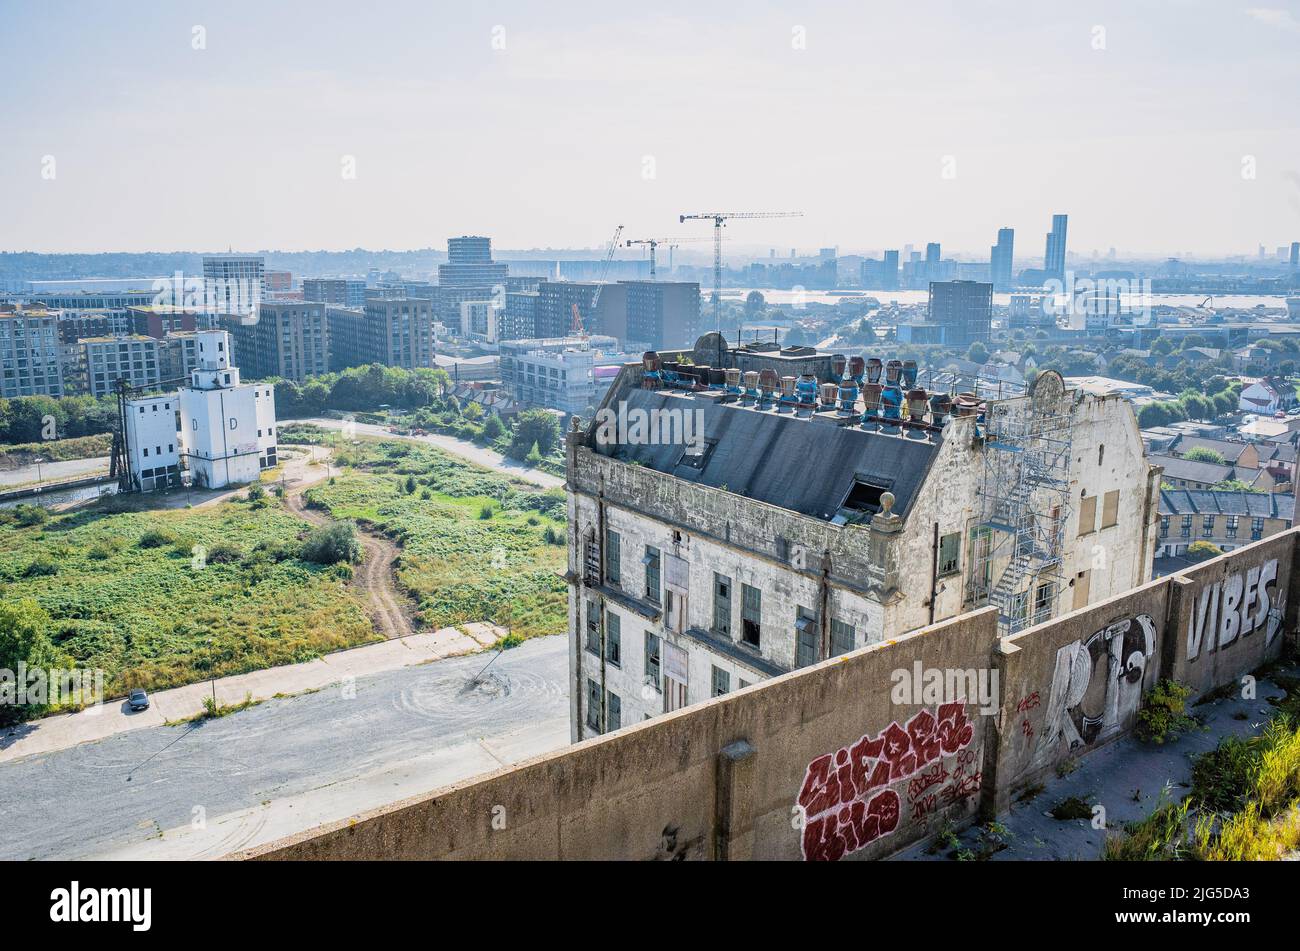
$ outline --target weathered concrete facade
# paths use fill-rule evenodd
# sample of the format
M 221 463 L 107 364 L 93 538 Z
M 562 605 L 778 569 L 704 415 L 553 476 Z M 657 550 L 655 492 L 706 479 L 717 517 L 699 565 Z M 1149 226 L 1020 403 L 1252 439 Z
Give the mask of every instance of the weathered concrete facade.
M 1066 758 L 1085 756 L 1132 729 L 1145 692 L 1160 678 L 1182 678 L 1204 694 L 1279 656 L 1285 640 L 1297 641 L 1298 529 L 1200 565 L 1195 572 L 1163 578 L 1010 637 L 998 638 L 994 609 L 986 608 L 573 746 L 499 772 L 391 805 L 237 855 L 262 859 L 833 859 L 883 857 L 935 832 L 944 823 L 997 814 L 1024 785 Z M 998 684 L 991 704 L 974 698 L 976 681 Z M 931 673 L 945 683 L 936 696 L 928 695 Z M 928 685 L 920 693 L 906 690 L 914 675 Z
M 598 440 L 596 423 L 568 434 L 571 735 L 577 741 L 968 612 L 987 601 L 972 581 L 976 568 L 976 529 L 981 523 L 986 441 L 975 416 L 953 417 L 918 440 L 915 432 L 871 436 L 864 461 L 847 469 L 847 482 L 834 488 L 818 516 L 678 475 L 620 457 Z M 1063 543 L 1050 580 L 1028 577 L 1021 585 L 1025 612 L 1040 622 L 1149 580 L 1155 545 L 1159 470 L 1148 465 L 1132 409 L 1123 399 L 1068 393 L 1061 399 L 1073 436 L 1068 471 L 1070 503 L 1061 514 Z M 766 412 L 759 428 L 806 427 L 807 469 L 817 466 L 816 452 L 853 422 L 824 413 Z M 876 507 L 846 520 L 841 498 L 873 460 L 904 447 L 907 451 L 878 464 L 870 476 L 899 494 L 898 509 Z M 602 403 L 602 413 L 643 396 L 644 368 L 637 364 L 626 366 Z M 660 398 L 654 411 L 694 412 L 698 394 Z M 729 422 L 712 415 L 703 427 L 707 442 Z M 1011 562 L 1009 553 L 993 559 L 987 570 L 997 579 Z M 714 401 L 707 412 L 756 414 L 742 405 L 719 406 Z M 798 483 L 805 475 L 787 468 L 780 477 Z M 1028 405 L 1026 396 L 1002 404 Z

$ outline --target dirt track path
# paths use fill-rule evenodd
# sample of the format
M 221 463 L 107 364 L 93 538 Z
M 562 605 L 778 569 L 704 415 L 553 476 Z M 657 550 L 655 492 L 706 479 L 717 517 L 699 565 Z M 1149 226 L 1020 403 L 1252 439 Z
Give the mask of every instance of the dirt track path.
M 364 551 L 363 561 L 354 576 L 353 583 L 366 593 L 369 603 L 369 614 L 376 629 L 390 639 L 405 636 L 414 632 L 409 604 L 397 590 L 395 582 L 395 563 L 400 554 L 399 548 L 390 539 L 363 531 L 358 527 L 357 534 Z M 307 506 L 302 494 L 308 486 L 300 486 L 285 493 L 288 507 L 307 522 L 317 526 L 334 525 L 335 520 L 321 511 Z

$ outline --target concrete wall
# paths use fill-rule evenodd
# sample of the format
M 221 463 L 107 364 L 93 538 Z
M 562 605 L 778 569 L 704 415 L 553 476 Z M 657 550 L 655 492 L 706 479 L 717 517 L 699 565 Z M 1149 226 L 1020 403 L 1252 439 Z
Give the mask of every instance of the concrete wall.
M 1161 579 L 999 641 L 993 609 L 985 609 L 842 656 L 465 783 L 398 803 L 237 855 L 262 859 L 420 859 L 451 858 L 801 859 L 878 858 L 923 837 L 947 820 L 955 823 L 1003 809 L 1015 791 L 1067 758 L 1085 755 L 1133 729 L 1144 693 L 1162 676 L 1180 678 L 1199 694 L 1229 683 L 1281 653 L 1285 637 L 1296 638 L 1297 609 L 1288 596 L 1298 580 L 1294 550 L 1300 530 L 1293 530 L 1168 578 Z

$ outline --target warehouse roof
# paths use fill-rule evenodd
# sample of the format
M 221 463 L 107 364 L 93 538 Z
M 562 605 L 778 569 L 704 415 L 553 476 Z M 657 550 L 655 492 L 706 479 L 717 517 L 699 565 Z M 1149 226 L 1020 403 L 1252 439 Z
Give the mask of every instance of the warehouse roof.
M 627 418 L 670 409 L 700 411 L 703 424 L 703 439 L 694 450 L 681 439 L 666 442 L 649 437 L 631 440 L 621 425 L 611 446 L 598 446 L 598 450 L 615 458 L 817 518 L 832 520 L 844 509 L 871 515 L 880 510 L 879 497 L 885 490 L 895 494 L 894 513 L 906 516 L 937 452 L 940 435 L 930 432 L 929 438 L 870 431 L 855 426 L 839 425 L 788 410 L 760 409 L 664 390 L 629 390 L 626 399 Z

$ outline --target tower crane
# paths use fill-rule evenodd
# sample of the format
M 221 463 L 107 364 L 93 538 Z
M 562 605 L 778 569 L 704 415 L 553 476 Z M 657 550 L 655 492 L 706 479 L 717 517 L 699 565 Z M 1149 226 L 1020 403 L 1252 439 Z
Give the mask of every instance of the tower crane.
M 616 228 L 610 241 L 607 246 L 605 255 L 590 306 L 590 314 L 595 315 L 603 286 L 607 278 L 612 259 L 618 246 L 618 242 L 624 227 L 621 223 Z M 578 306 L 575 302 L 572 306 L 573 321 L 571 327 L 571 334 L 585 338 L 587 335 Z
M 661 245 L 665 246 L 671 250 L 684 243 L 695 243 L 709 240 L 704 238 L 651 238 L 649 239 L 630 239 L 626 240 L 626 246 L 630 247 L 635 245 L 648 246 L 649 250 L 650 272 L 650 281 L 656 280 L 656 248 Z M 670 276 L 671 274 L 671 256 L 670 258 Z
M 802 216 L 802 212 L 754 212 L 728 213 L 713 212 L 679 215 L 679 224 L 689 220 L 705 220 L 712 221 L 714 226 L 714 278 L 713 307 L 716 330 L 721 331 L 722 238 L 722 228 L 728 219 L 790 218 Z

